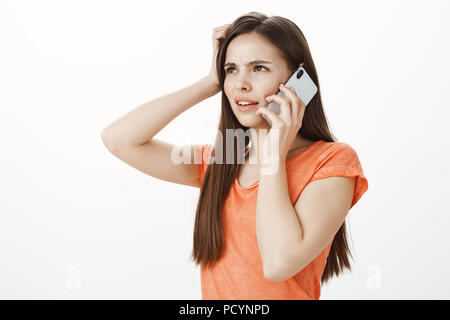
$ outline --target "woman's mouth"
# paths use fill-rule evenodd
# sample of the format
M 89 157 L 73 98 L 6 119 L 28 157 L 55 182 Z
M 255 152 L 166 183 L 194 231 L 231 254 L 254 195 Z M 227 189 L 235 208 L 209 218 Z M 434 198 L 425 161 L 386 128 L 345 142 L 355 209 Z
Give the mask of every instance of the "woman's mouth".
M 242 112 L 249 111 L 257 108 L 258 104 L 259 103 L 252 103 L 254 104 L 241 105 L 237 104 L 238 110 Z

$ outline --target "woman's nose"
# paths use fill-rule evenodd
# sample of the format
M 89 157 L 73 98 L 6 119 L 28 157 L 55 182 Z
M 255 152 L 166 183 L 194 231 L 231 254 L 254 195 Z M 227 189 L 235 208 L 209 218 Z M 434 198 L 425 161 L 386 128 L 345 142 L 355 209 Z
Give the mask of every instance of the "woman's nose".
M 248 76 L 244 75 L 239 75 L 239 77 L 237 83 L 237 88 L 240 90 L 247 91 L 251 89 L 251 82 Z

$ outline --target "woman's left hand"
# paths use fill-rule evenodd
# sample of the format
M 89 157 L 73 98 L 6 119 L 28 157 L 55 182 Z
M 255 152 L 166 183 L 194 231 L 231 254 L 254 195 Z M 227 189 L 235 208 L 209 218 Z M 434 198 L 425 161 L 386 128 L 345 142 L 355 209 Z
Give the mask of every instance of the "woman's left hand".
M 278 150 L 270 150 L 271 154 L 263 155 L 264 158 L 269 157 L 263 160 L 264 163 L 268 159 L 278 159 L 281 161 L 286 161 L 287 155 L 293 142 L 295 141 L 295 138 L 302 125 L 303 116 L 307 105 L 298 97 L 294 89 L 280 84 L 280 90 L 285 94 L 287 98 L 284 98 L 277 95 L 272 95 L 265 97 L 268 102 L 274 101 L 280 104 L 281 113 L 277 116 L 273 111 L 266 107 L 259 107 L 256 112 L 256 114 L 263 114 L 271 120 L 271 128 L 267 135 L 259 135 L 260 142 L 258 142 L 264 149 L 267 148 L 269 144 L 277 138 L 273 132 L 274 128 L 278 133 Z

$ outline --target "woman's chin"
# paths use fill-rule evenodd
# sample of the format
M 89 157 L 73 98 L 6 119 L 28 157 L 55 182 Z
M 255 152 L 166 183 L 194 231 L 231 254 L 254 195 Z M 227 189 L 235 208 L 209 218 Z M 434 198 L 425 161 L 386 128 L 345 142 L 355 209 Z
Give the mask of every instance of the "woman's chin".
M 254 114 L 251 114 L 245 115 L 239 118 L 240 123 L 244 126 L 248 127 L 257 128 L 264 128 L 268 126 L 268 124 L 261 115 L 257 115 L 253 113 Z

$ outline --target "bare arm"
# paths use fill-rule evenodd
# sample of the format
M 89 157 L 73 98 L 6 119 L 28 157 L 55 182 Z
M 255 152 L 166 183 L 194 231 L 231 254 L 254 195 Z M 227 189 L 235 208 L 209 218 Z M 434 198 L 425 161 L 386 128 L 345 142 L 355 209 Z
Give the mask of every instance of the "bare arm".
M 125 147 L 136 146 L 140 146 L 146 143 L 150 140 L 169 123 L 180 114 L 195 105 L 207 98 L 212 96 L 219 92 L 219 89 L 211 77 L 207 76 L 188 86 L 174 92 L 150 101 L 132 110 L 103 129 L 102 134 L 102 138 L 107 148 L 113 152 Z
M 200 187 L 200 179 L 198 165 L 194 163 L 195 145 L 189 145 L 181 146 L 183 155 L 190 154 L 190 162 L 178 164 L 172 161 L 172 152 L 176 146 L 153 138 L 156 134 L 181 113 L 198 103 L 220 91 L 218 86 L 212 77 L 207 76 L 186 87 L 164 96 L 157 98 L 134 109 L 106 127 L 101 134 L 103 141 L 108 150 L 118 158 L 138 170 L 153 177 L 170 182 L 196 187 Z
M 172 160 L 172 152 L 176 146 L 153 138 L 156 134 L 181 113 L 205 99 L 218 93 L 220 89 L 217 73 L 215 65 L 220 39 L 224 37 L 230 24 L 213 29 L 212 41 L 213 47 L 213 55 L 210 73 L 194 83 L 170 94 L 157 98 L 134 109 L 106 127 L 101 134 L 103 142 L 110 152 L 123 161 L 137 169 L 151 176 L 167 181 L 196 187 L 200 187 L 200 180 L 198 166 L 194 161 L 195 145 L 179 146 L 184 155 L 190 154 L 190 162 L 178 164 Z
M 287 179 L 286 166 L 284 162 L 277 173 L 272 175 L 260 175 L 260 181 L 258 193 L 256 212 L 256 230 L 258 247 L 262 255 L 264 276 L 268 279 L 274 281 L 285 281 L 301 271 L 321 253 L 333 239 L 335 235 L 344 222 L 351 205 L 355 188 L 355 178 L 344 177 L 340 176 L 330 177 L 311 182 L 304 189 L 294 205 L 290 201 Z

